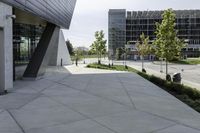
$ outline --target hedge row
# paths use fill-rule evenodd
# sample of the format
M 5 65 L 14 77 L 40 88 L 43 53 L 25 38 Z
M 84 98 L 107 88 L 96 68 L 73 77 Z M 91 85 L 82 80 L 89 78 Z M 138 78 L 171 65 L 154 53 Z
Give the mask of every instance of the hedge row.
M 177 98 L 191 107 L 195 110 L 199 112 L 200 114 L 200 91 L 197 90 L 197 89 L 186 86 L 182 84 L 175 83 L 166 81 L 166 80 L 160 78 L 153 75 L 148 75 L 146 74 L 147 73 L 137 72 L 138 74 L 148 80 L 157 85 L 168 92 L 173 95 Z
M 197 90 L 197 89 L 186 86 L 185 85 L 172 82 L 169 82 L 165 80 L 160 78 L 153 75 L 148 75 L 144 73 L 140 72 L 138 72 L 138 74 L 146 79 L 159 86 L 163 88 L 168 91 L 173 92 L 178 95 L 185 95 L 185 94 L 190 98 L 194 100 L 199 99 L 200 99 L 200 91 Z

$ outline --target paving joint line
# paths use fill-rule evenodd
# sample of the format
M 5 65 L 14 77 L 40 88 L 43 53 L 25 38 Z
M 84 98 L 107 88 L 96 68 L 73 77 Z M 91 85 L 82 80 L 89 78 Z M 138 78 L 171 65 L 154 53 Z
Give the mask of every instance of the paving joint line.
M 15 122 L 22 132 L 22 133 L 26 133 L 24 129 L 23 128 L 16 119 L 13 115 L 9 110 L 6 110 L 11 117 Z
M 11 110 L 18 110 L 30 103 L 32 102 L 41 96 L 42 96 L 42 94 L 38 94 L 38 95 L 34 97 L 34 98 L 30 100 L 26 103 L 16 108 L 10 109 Z
M 200 129 L 198 128 L 192 127 L 194 126 L 188 125 L 183 123 L 178 120 L 170 119 L 172 118 L 167 118 L 164 116 L 163 116 L 153 113 L 139 109 L 136 110 L 152 115 L 163 119 L 164 119 L 175 123 L 181 125 L 194 129 L 200 131 Z
M 127 89 L 121 80 L 118 74 L 117 77 L 117 78 L 121 84 L 123 88 L 123 89 L 126 93 L 131 103 L 133 108 L 136 109 L 137 109 L 135 104 L 132 98 L 129 94 Z
M 93 81 L 94 75 L 92 75 L 92 76 L 87 83 L 85 89 L 84 87 L 83 91 L 87 91 L 87 89 L 91 82 Z
M 78 111 L 72 107 L 59 101 L 55 99 L 50 96 L 45 95 L 46 97 L 61 105 L 62 105 L 76 112 L 78 112 L 86 116 L 88 116 Z M 94 118 L 104 117 L 105 116 L 109 116 L 115 114 L 126 112 L 129 112 L 133 110 L 126 110 L 124 111 L 117 112 L 113 113 L 110 113 L 106 115 L 95 116 Z
M 0 113 L 0 114 L 4 112 L 6 110 L 2 109 L 0 109 L 1 110 Z
M 65 79 L 66 79 L 70 78 L 73 74 L 70 73 L 70 74 L 66 76 L 61 79 L 60 79 L 56 82 L 59 82 Z M 44 79 L 52 82 L 55 82 L 55 80 L 51 80 L 51 79 L 46 78 Z
M 170 125 L 166 127 L 159 129 L 155 130 L 149 133 L 156 133 L 163 130 L 167 129 L 171 127 L 173 127 L 179 124 L 173 124 L 171 125 Z
M 63 104 L 63 103 L 48 96 L 46 97 L 50 97 L 48 98 L 58 103 L 59 104 L 60 104 L 66 107 L 67 108 L 68 108 L 74 111 L 75 112 L 76 112 L 82 116 L 86 118 L 85 120 L 89 119 L 87 120 L 90 120 L 100 125 L 101 126 L 102 126 L 107 129 L 113 132 L 114 133 L 120 133 L 110 128 L 105 125 L 100 123 L 94 119 L 90 117 L 89 116 L 84 114 L 85 113 L 82 113 L 71 107 L 65 104 Z M 96 116 L 98 117 L 94 117 L 94 118 L 103 117 L 103 116 Z M 113 115 L 113 114 L 114 113 L 110 114 L 109 115 Z M 125 112 L 129 112 L 127 111 L 122 111 Z M 108 116 L 108 115 L 104 115 L 104 116 Z M 122 112 L 117 112 L 120 113 Z
M 63 85 L 70 88 L 81 92 L 86 93 L 90 95 L 95 96 L 99 98 L 108 100 L 121 105 L 125 106 L 129 108 L 129 107 L 133 107 L 131 106 L 129 106 L 123 103 L 109 98 L 105 97 L 95 94 L 92 93 L 86 90 L 82 90 L 72 87 L 72 86 L 60 83 L 57 83 Z

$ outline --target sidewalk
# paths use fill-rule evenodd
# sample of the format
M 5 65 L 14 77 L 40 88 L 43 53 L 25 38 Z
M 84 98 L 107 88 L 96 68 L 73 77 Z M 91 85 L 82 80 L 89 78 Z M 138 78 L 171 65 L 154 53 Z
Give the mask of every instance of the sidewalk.
M 153 84 L 144 79 L 138 75 L 133 73 L 102 70 L 84 68 L 84 64 L 78 67 L 72 66 L 68 66 L 64 68 L 50 68 L 43 79 L 35 81 L 19 81 L 15 82 L 15 89 L 9 90 L 9 94 L 0 97 L 0 133 L 200 133 L 200 114 L 195 111 L 169 94 Z

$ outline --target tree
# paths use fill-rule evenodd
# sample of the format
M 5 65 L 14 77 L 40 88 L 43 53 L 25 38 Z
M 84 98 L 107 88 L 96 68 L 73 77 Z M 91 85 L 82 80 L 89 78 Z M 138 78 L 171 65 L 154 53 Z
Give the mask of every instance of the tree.
M 75 48 L 73 52 L 74 54 L 74 59 L 73 59 L 75 62 L 76 66 L 78 66 L 78 61 L 81 60 L 82 56 L 81 57 L 82 52 L 79 48 Z
M 163 12 L 162 16 L 163 19 L 161 23 L 156 23 L 156 30 L 155 35 L 156 33 L 156 38 L 154 42 L 153 41 L 155 52 L 155 53 L 158 57 L 163 58 L 166 60 L 166 79 L 169 75 L 168 74 L 168 62 L 172 60 L 176 57 L 180 56 L 181 50 L 184 46 L 184 42 L 177 37 L 177 32 L 175 29 L 176 23 L 175 25 L 176 16 L 172 9 L 169 9 Z
M 149 53 L 150 55 L 151 47 L 149 43 L 149 37 L 147 36 L 146 38 L 143 32 L 140 36 L 140 40 L 139 41 L 138 40 L 136 44 L 137 50 L 139 54 L 142 58 L 142 71 L 145 72 L 144 65 L 144 56 L 148 55 Z
M 122 48 L 123 55 L 124 63 L 125 68 L 128 69 L 128 66 L 126 64 L 127 55 L 128 51 L 128 48 L 126 48 L 126 44 L 124 48 Z
M 74 55 L 74 49 L 72 44 L 69 39 L 68 41 L 67 39 L 66 43 L 67 49 L 68 47 L 69 53 L 70 55 Z
M 116 51 L 116 59 L 119 60 L 120 60 L 123 53 L 123 49 L 120 47 L 121 48 L 117 48 Z
M 101 60 L 102 54 L 104 54 L 106 51 L 106 46 L 107 40 L 104 40 L 104 36 L 105 36 L 103 32 L 103 30 L 99 31 L 96 31 L 95 34 L 95 39 L 96 39 L 91 46 L 90 46 L 92 51 L 96 54 L 97 54 L 98 58 L 98 64 L 101 64 Z

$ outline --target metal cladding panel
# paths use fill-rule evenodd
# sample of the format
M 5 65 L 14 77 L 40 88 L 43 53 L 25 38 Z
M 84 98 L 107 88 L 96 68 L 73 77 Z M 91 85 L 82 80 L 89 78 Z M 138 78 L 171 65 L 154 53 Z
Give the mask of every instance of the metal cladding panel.
M 76 0 L 0 0 L 0 1 L 8 4 L 16 8 L 32 13 L 40 17 L 45 20 L 55 24 L 63 28 L 69 28 L 72 17 L 74 10 L 76 2 Z

